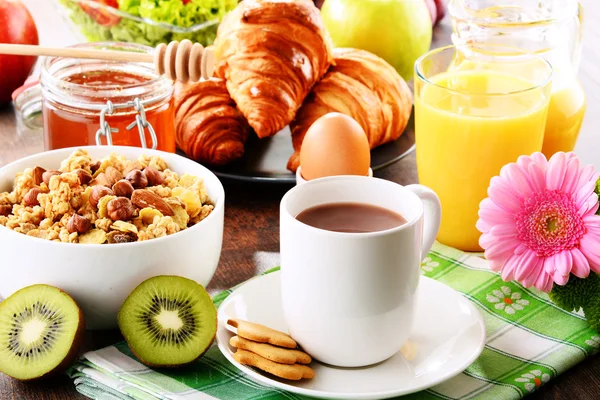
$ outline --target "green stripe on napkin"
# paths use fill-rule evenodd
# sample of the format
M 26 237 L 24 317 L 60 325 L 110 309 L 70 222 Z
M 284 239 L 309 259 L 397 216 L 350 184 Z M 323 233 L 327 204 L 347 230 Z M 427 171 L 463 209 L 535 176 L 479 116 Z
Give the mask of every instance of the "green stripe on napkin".
M 589 327 L 581 315 L 564 311 L 553 305 L 546 294 L 512 283 L 503 282 L 497 274 L 489 270 L 486 260 L 436 243 L 429 255 L 422 263 L 423 274 L 458 290 L 474 303 L 484 318 L 487 330 L 486 345 L 480 357 L 460 375 L 428 390 L 403 397 L 410 400 L 471 399 L 519 399 L 598 351 L 600 347 L 600 335 Z M 256 399 L 304 399 L 304 397 L 264 386 L 251 380 L 226 360 L 215 344 L 195 365 L 173 370 L 151 370 L 137 361 L 124 342 L 100 350 L 86 353 L 82 359 L 69 370 L 78 391 L 87 397 L 98 400 L 127 400 Z M 217 308 L 235 288 L 212 297 Z M 279 270 L 275 268 L 264 273 Z

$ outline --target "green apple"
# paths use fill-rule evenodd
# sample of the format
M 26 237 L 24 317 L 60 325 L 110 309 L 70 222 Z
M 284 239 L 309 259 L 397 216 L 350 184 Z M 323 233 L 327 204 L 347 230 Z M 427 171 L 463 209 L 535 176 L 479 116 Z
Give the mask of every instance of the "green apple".
M 432 36 L 432 23 L 429 11 L 424 0 L 326 0 L 322 8 L 322 17 L 336 47 L 349 47 L 367 50 L 381 57 L 393 66 L 405 80 L 410 80 L 413 76 L 414 62 L 430 48 Z

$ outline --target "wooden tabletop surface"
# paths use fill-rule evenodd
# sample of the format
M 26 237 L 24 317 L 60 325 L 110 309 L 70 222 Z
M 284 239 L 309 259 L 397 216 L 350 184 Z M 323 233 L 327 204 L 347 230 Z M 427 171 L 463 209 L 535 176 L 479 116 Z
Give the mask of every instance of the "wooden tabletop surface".
M 219 266 L 208 290 L 212 293 L 228 288 L 253 276 L 260 272 L 259 261 L 261 254 L 279 251 L 278 209 L 280 199 L 290 186 L 259 184 L 254 185 L 224 182 L 227 195 L 223 249 Z M 593 0 L 582 0 L 586 10 L 586 21 L 583 53 L 580 70 L 580 81 L 587 95 L 588 107 L 576 151 L 583 161 L 600 168 L 600 23 L 600 2 Z M 552 381 L 532 395 L 531 399 L 573 399 L 591 400 L 600 398 L 600 357 L 592 357 Z M 0 166 L 14 160 L 43 150 L 43 140 L 39 133 L 24 131 L 18 128 L 13 107 L 0 108 Z M 0 400 L 16 399 L 59 400 L 85 399 L 77 393 L 71 380 L 63 377 L 40 383 L 23 384 L 0 374 Z M 24 0 L 36 20 L 42 45 L 65 45 L 74 43 L 75 39 L 67 27 L 63 25 L 50 2 L 46 0 Z M 414 154 L 380 172 L 376 176 L 404 184 L 416 183 L 417 178 Z M 88 332 L 84 346 L 86 350 L 98 348 L 123 340 L 117 331 L 104 332 Z M 449 27 L 446 19 L 442 25 L 436 28 L 434 46 L 438 46 L 449 42 Z

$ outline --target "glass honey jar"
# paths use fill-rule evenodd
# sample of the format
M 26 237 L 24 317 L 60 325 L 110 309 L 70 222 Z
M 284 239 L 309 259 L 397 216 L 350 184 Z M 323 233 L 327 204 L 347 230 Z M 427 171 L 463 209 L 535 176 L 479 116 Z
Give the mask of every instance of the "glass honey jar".
M 41 87 L 44 140 L 45 150 L 91 145 L 120 145 L 153 148 L 173 153 L 176 149 L 174 121 L 173 92 L 173 84 L 166 76 L 157 74 L 152 64 L 115 61 L 55 57 L 46 59 L 42 67 L 40 81 Z M 138 44 L 122 43 L 85 43 L 75 47 L 140 52 L 152 52 L 152 48 Z

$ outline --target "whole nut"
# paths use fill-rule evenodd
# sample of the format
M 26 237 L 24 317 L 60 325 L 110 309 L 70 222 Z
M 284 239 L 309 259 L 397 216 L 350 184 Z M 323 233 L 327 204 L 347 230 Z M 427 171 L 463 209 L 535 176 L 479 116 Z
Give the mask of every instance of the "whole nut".
M 89 182 L 90 187 L 91 186 L 95 186 L 99 185 L 109 188 L 115 183 L 111 183 L 104 173 L 99 173 L 93 180 Z
M 141 209 L 149 207 L 155 209 L 159 211 L 165 216 L 175 216 L 174 211 L 170 205 L 162 198 L 149 190 L 145 189 L 138 189 L 133 192 L 131 199 L 132 203 L 136 206 Z
M 12 210 L 12 206 L 10 205 L 0 205 L 0 216 L 7 216 L 11 214 Z
M 43 182 L 48 186 L 49 186 L 49 182 L 51 177 L 55 175 L 61 175 L 62 173 L 61 171 L 55 170 L 49 170 L 44 172 L 43 171 L 42 178 Z
M 135 210 L 130 200 L 124 197 L 118 197 L 108 202 L 107 207 L 108 216 L 111 220 L 116 221 L 126 221 L 130 219 L 133 215 Z
M 131 183 L 133 187 L 137 189 L 141 189 L 145 188 L 148 184 L 148 180 L 145 174 L 140 170 L 138 169 L 130 171 L 125 178 Z
M 113 191 L 111 189 L 101 185 L 96 185 L 98 186 L 94 186 L 90 194 L 89 199 L 89 203 L 95 208 L 97 208 L 98 204 L 98 203 L 102 197 L 109 195 L 114 195 Z
M 131 184 L 128 180 L 124 179 L 122 179 L 114 184 L 112 188 L 113 191 L 115 196 L 130 198 L 134 190 L 133 186 Z
M 143 165 L 138 161 L 136 160 L 132 160 L 134 161 L 129 161 L 126 165 L 123 171 L 123 173 L 125 176 L 130 172 L 136 169 L 142 170 L 143 169 Z
M 99 169 L 101 165 L 100 161 L 96 161 L 96 162 L 91 164 L 90 167 L 90 169 L 93 175 L 98 169 Z
M 23 200 L 23 204 L 28 207 L 31 207 L 36 206 L 40 204 L 37 198 L 40 193 L 44 193 L 38 188 L 31 188 L 24 197 Z
M 148 186 L 156 186 L 161 185 L 164 183 L 165 179 L 162 173 L 155 168 L 150 166 L 148 166 L 143 171 L 146 177 L 148 182 Z
M 78 178 L 80 185 L 87 185 L 92 179 L 92 175 L 88 172 L 83 169 L 78 169 L 74 171 Z
M 115 168 L 111 166 L 109 166 L 105 169 L 104 173 L 111 187 L 117 182 L 123 178 L 122 174 Z
M 41 167 L 37 166 L 33 169 L 33 177 L 35 184 L 39 186 L 43 181 L 44 183 L 43 175 L 46 171 L 47 170 Z
M 67 229 L 70 234 L 76 232 L 82 234 L 88 231 L 91 225 L 91 221 L 87 218 L 81 216 L 77 214 L 72 215 L 67 224 Z

